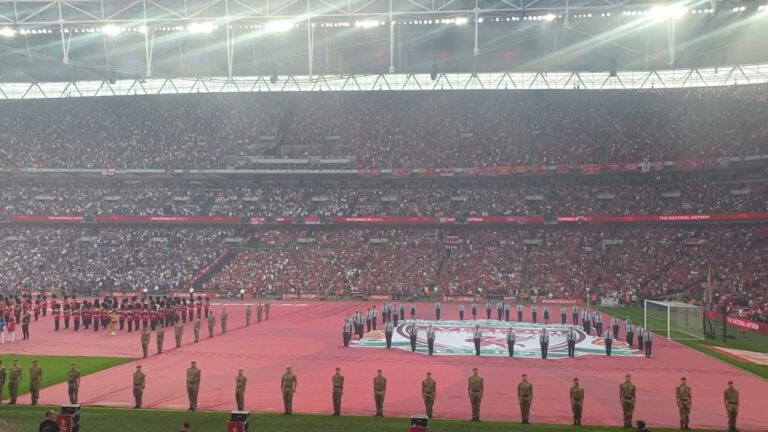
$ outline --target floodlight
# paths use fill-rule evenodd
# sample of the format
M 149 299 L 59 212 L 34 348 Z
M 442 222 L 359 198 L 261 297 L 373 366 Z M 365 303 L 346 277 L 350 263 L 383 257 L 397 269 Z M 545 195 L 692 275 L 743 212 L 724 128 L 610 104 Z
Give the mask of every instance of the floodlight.
M 289 21 L 270 21 L 265 25 L 265 29 L 270 32 L 284 32 L 288 31 L 293 28 L 293 24 Z
M 455 19 L 455 24 L 458 25 L 464 25 L 468 23 L 468 19 L 465 17 L 459 17 Z
M 557 17 L 553 14 L 550 13 L 545 15 L 544 14 L 543 19 L 546 21 L 552 21 Z
M 195 34 L 205 34 L 212 33 L 214 29 L 214 25 L 208 22 L 201 22 L 199 23 L 193 23 L 189 24 L 188 29 L 189 32 Z
M 3 27 L 5 28 L 0 29 L 0 36 L 9 37 L 14 37 L 16 32 L 12 29 L 7 27 Z
M 112 24 L 107 24 L 101 28 L 101 32 L 106 35 L 111 36 L 117 35 L 121 33 L 123 29 L 119 26 Z
M 366 29 L 379 27 L 380 23 L 378 20 L 363 20 L 361 21 L 356 21 L 354 25 L 358 28 L 364 28 Z
M 148 30 L 147 26 L 143 25 L 141 26 L 139 26 L 137 31 L 140 33 L 145 34 L 149 33 L 148 32 Z
M 688 13 L 688 9 L 684 7 L 677 5 L 670 6 L 659 6 L 651 8 L 647 13 L 648 17 L 653 20 L 660 21 L 670 19 L 676 19 L 681 17 Z

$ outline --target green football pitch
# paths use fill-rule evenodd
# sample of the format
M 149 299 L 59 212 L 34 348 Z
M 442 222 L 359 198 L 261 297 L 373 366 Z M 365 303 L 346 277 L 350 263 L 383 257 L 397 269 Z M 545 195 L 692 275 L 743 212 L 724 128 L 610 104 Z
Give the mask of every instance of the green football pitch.
M 92 408 L 86 407 L 81 412 L 81 431 L 158 432 L 174 432 L 179 430 L 182 422 L 189 422 L 191 432 L 225 432 L 228 414 L 223 412 L 198 412 L 192 413 L 175 411 Z M 289 417 L 273 414 L 251 414 L 250 432 L 292 432 L 296 431 L 315 432 L 361 431 L 370 432 L 409 432 L 409 420 L 405 418 L 338 417 L 311 415 L 294 415 Z M 628 430 L 615 427 L 592 427 L 586 426 L 576 429 L 569 425 L 551 425 L 541 424 L 523 425 L 510 423 L 494 422 L 471 423 L 467 421 L 433 419 L 430 423 L 429 432 L 491 432 L 524 431 L 538 432 L 545 431 L 613 431 Z M 45 412 L 45 407 L 2 407 L 1 417 L 20 431 L 35 431 Z M 649 425 L 653 431 L 670 431 L 675 429 L 660 429 Z M 18 432 L 9 428 L 7 432 Z M 0 426 L 0 430 L 7 431 Z
M 22 380 L 19 388 L 20 394 L 28 393 L 29 383 L 29 369 L 33 360 L 38 360 L 38 365 L 43 369 L 43 378 L 41 387 L 47 387 L 62 382 L 66 380 L 66 375 L 70 363 L 75 362 L 82 375 L 86 375 L 116 366 L 134 360 L 129 358 L 85 357 L 45 356 L 26 355 L 0 354 L 0 360 L 5 368 L 9 371 L 13 360 L 18 360 L 20 366 L 22 370 Z M 6 382 L 3 394 L 4 399 L 8 399 L 7 386 Z
M 741 361 L 721 353 L 710 347 L 714 346 L 760 352 L 768 352 L 768 336 L 753 332 L 742 331 L 729 327 L 726 331 L 727 336 L 724 340 L 722 325 L 715 324 L 717 338 L 713 339 L 697 340 L 681 340 L 677 342 L 763 378 L 768 380 L 768 367 L 756 364 Z M 637 307 L 632 308 L 622 307 L 601 307 L 604 312 L 622 319 L 629 316 L 634 323 L 643 323 L 643 308 Z M 657 328 L 666 327 L 664 322 L 650 323 Z

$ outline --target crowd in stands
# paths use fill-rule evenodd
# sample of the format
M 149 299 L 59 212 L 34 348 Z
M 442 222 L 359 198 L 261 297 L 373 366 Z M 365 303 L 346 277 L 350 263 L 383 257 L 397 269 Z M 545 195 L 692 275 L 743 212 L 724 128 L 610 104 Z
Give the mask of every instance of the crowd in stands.
M 745 86 L 693 89 L 625 91 L 480 91 L 277 94 L 238 94 L 83 98 L 15 102 L 0 105 L 0 167 L 119 168 L 207 168 L 235 166 L 226 156 L 253 156 L 283 158 L 353 158 L 352 168 L 410 168 L 632 162 L 768 154 L 768 85 Z
M 595 294 L 623 296 L 630 293 L 651 298 L 678 296 L 682 298 L 701 298 L 710 280 L 717 295 L 741 298 L 748 295 L 754 308 L 764 307 L 768 282 L 768 230 L 759 226 L 731 227 L 586 229 L 535 229 L 505 230 L 486 229 L 451 232 L 430 229 L 418 230 L 395 229 L 385 230 L 338 230 L 296 233 L 291 247 L 263 247 L 242 253 L 206 284 L 212 290 L 229 287 L 262 293 L 301 292 L 333 292 L 344 291 L 354 293 L 405 292 L 412 296 L 430 294 L 544 296 L 558 298 L 585 297 L 587 287 Z
M 500 216 L 553 214 L 557 215 L 723 213 L 768 210 L 768 182 L 734 183 L 710 183 L 690 180 L 673 183 L 599 186 L 585 186 L 560 183 L 544 186 L 525 186 L 490 184 L 456 187 L 441 185 L 424 186 L 417 183 L 397 186 L 339 187 L 270 186 L 229 189 L 166 189 L 149 187 L 112 189 L 100 187 L 66 188 L 48 187 L 0 187 L 0 201 L 6 214 L 109 215 L 262 216 L 355 216 L 378 215 L 401 216 Z
M 164 291 L 181 287 L 193 277 L 198 269 L 203 268 L 225 249 L 221 244 L 222 239 L 231 235 L 230 231 L 210 228 L 199 229 L 101 228 L 97 229 L 22 227 L 0 228 L 0 289 L 21 290 L 64 290 L 77 293 L 90 293 L 100 290 L 135 290 Z

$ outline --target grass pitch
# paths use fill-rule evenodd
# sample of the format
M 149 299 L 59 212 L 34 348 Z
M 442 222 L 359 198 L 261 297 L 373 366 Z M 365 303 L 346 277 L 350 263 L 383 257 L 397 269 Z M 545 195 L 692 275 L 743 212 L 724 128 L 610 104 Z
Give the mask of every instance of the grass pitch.
M 723 341 L 723 334 L 722 325 L 715 325 L 718 339 L 692 340 L 678 340 L 677 342 L 760 377 L 768 380 L 768 367 L 738 360 L 710 348 L 712 346 L 716 346 L 760 352 L 768 352 L 768 336 L 753 332 L 747 332 L 728 327 L 727 332 L 727 338 Z M 637 307 L 601 307 L 604 312 L 622 319 L 628 315 L 636 323 L 643 323 L 643 308 Z
M 38 360 L 38 365 L 43 371 L 43 379 L 41 384 L 41 388 L 49 386 L 65 381 L 70 363 L 74 362 L 77 366 L 83 376 L 129 362 L 133 360 L 129 358 L 89 357 L 47 356 L 3 354 L 0 357 L 4 367 L 9 370 L 12 364 L 12 360 L 19 360 L 19 365 L 22 369 L 22 380 L 19 388 L 20 394 L 28 393 L 29 387 L 29 370 L 33 360 Z M 8 399 L 7 385 L 7 381 L 4 386 L 3 397 Z
M 226 430 L 228 414 L 223 412 L 197 412 L 193 413 L 161 410 L 139 410 L 96 408 L 85 407 L 81 412 L 81 431 L 159 432 L 171 432 L 178 431 L 182 422 L 190 422 L 192 432 L 214 432 Z M 409 428 L 409 420 L 405 418 L 339 417 L 312 415 L 300 415 L 284 416 L 276 414 L 251 414 L 249 431 L 290 432 L 300 431 L 311 432 L 364 431 L 369 432 L 407 432 Z M 429 426 L 429 432 L 492 432 L 525 431 L 535 432 L 550 431 L 572 431 L 576 429 L 569 425 L 552 425 L 542 424 L 522 425 L 514 423 L 491 422 L 471 423 L 467 421 L 432 419 Z M 2 418 L 21 431 L 31 431 L 36 429 L 45 412 L 45 407 L 20 407 L 3 407 Z M 578 431 L 614 431 L 627 430 L 616 427 L 597 427 L 583 426 Z M 676 429 L 659 429 L 650 424 L 653 431 L 671 431 Z M 8 432 L 18 432 L 11 428 Z

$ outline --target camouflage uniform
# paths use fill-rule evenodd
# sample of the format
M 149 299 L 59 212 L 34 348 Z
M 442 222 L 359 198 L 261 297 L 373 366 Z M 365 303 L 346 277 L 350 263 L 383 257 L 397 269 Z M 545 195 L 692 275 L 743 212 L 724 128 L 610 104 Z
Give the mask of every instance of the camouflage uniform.
M 689 429 L 689 418 L 692 400 L 691 388 L 683 381 L 676 389 L 676 399 L 680 414 L 680 425 L 681 429 L 685 430 Z
M 478 375 L 472 375 L 468 380 L 468 395 L 471 403 L 472 411 L 472 421 L 479 421 L 480 409 L 482 399 L 484 392 L 484 383 L 483 378 Z
M 636 399 L 636 389 L 635 385 L 628 381 L 620 384 L 620 399 L 623 411 L 624 427 L 632 427 L 632 420 Z
M 584 391 L 583 387 L 579 386 L 578 384 L 574 384 L 570 390 L 570 398 L 573 415 L 573 426 L 581 426 L 581 421 L 583 408 L 584 398 Z
M 518 396 L 521 413 L 522 424 L 529 424 L 529 417 L 531 404 L 533 395 L 532 386 L 530 383 L 524 380 L 518 384 Z

